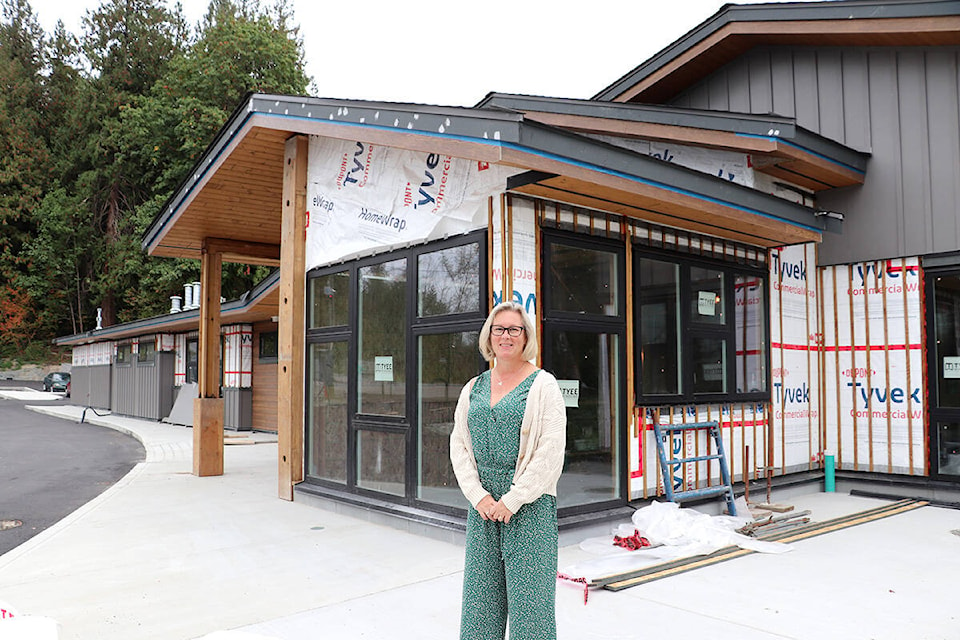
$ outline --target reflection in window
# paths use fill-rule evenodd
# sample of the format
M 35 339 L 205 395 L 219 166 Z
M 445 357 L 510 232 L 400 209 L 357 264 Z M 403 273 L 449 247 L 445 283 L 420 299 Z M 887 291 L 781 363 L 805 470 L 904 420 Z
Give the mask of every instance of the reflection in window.
M 700 337 L 691 339 L 691 361 L 690 365 L 693 369 L 693 392 L 697 394 L 710 393 L 726 393 L 726 383 L 725 340 L 711 337 Z
M 132 344 L 122 344 L 117 346 L 116 364 L 123 365 L 131 364 L 132 360 Z
M 939 456 L 938 465 L 938 473 L 941 475 L 947 475 L 960 476 L 960 424 L 948 424 L 940 423 L 938 426 L 938 452 Z
M 641 362 L 641 392 L 646 395 L 679 394 L 681 369 L 679 318 L 678 310 L 680 291 L 679 266 L 673 263 L 641 258 L 638 277 L 640 352 Z
M 156 343 L 154 339 L 150 339 L 146 340 L 142 340 L 138 345 L 138 352 L 137 357 L 138 363 L 153 363 L 156 359 Z
M 473 243 L 429 253 L 418 255 L 418 313 L 420 317 L 477 312 L 480 304 L 480 244 Z
M 365 414 L 391 416 L 404 416 L 406 412 L 405 402 L 406 288 L 406 258 L 364 267 L 359 269 L 360 290 L 359 295 L 359 333 L 358 337 L 359 367 L 358 411 Z
M 199 356 L 198 339 L 188 339 L 186 344 L 187 350 L 185 368 L 185 383 L 198 383 L 198 368 Z
M 348 325 L 348 317 L 350 283 L 349 272 L 344 271 L 317 277 L 310 279 L 308 308 L 310 313 L 309 328 L 317 328 Z
M 359 430 L 357 434 L 357 487 L 400 496 L 405 496 L 405 435 L 398 433 Z
M 693 266 L 690 268 L 691 306 L 691 313 L 690 318 L 692 322 L 714 325 L 724 325 L 726 321 L 724 313 L 725 308 L 724 297 L 724 275 L 720 270 Z
M 766 391 L 767 367 L 767 342 L 765 332 L 766 324 L 765 303 L 766 299 L 765 284 L 762 278 L 756 276 L 736 274 L 734 280 L 735 308 L 736 358 L 737 392 L 753 393 Z
M 553 332 L 551 340 L 553 374 L 565 385 L 573 386 L 580 391 L 576 406 L 567 407 L 567 446 L 564 472 L 560 479 L 559 506 L 569 506 L 614 500 L 620 496 L 619 475 L 619 444 L 617 433 L 620 417 L 619 343 L 617 334 L 585 332 L 567 330 Z
M 271 332 L 263 332 L 259 334 L 259 350 L 258 359 L 263 362 L 276 362 L 278 359 L 278 330 Z
M 478 373 L 477 331 L 421 336 L 419 340 L 419 439 L 418 499 L 456 507 L 466 507 L 467 503 L 458 487 L 449 458 L 449 440 L 453 427 L 455 409 L 463 384 Z
M 612 252 L 595 250 L 556 243 L 551 243 L 550 248 L 550 297 L 552 311 L 559 311 L 608 316 L 616 316 L 619 312 L 618 304 L 617 275 L 618 255 Z
M 334 342 L 330 343 L 315 343 L 309 345 L 309 370 L 307 408 L 306 472 L 308 476 L 345 484 L 347 464 L 347 342 Z
M 935 330 L 936 334 L 935 345 L 938 370 L 937 378 L 938 406 L 943 407 L 960 408 L 960 378 L 945 374 L 947 362 L 956 362 L 960 354 L 960 285 L 960 277 L 945 275 L 937 277 L 934 284 Z

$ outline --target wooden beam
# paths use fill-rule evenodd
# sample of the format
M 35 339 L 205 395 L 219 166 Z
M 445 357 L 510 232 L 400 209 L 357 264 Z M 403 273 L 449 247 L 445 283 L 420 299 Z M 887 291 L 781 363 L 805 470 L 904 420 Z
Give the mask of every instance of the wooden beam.
M 205 241 L 201 256 L 201 290 L 198 352 L 198 386 L 199 396 L 194 403 L 193 442 L 193 474 L 199 476 L 218 476 L 223 474 L 223 401 L 220 397 L 220 327 L 222 260 L 220 253 L 210 250 Z
M 280 245 L 222 238 L 206 238 L 205 243 L 208 251 L 217 252 L 221 254 L 223 262 L 236 262 L 244 264 L 263 264 L 269 266 L 280 266 Z
M 278 332 L 278 494 L 281 499 L 293 500 L 293 485 L 303 480 L 304 405 L 305 299 L 305 233 L 307 170 L 309 144 L 307 136 L 293 136 L 285 144 L 281 227 L 280 296 Z

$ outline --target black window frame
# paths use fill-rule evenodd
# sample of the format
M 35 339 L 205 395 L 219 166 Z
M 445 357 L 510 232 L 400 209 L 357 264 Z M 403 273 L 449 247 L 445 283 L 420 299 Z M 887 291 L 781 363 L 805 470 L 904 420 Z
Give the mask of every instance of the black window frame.
M 274 331 L 261 331 L 258 335 L 258 363 L 278 363 L 279 341 L 279 330 Z M 275 348 L 273 353 L 264 354 L 264 336 L 274 336 L 272 342 Z
M 566 230 L 543 228 L 541 232 L 542 245 L 541 254 L 544 270 L 541 276 L 541 300 L 539 304 L 543 335 L 539 336 L 543 365 L 546 370 L 552 370 L 553 355 L 548 347 L 555 333 L 566 331 L 588 331 L 617 335 L 620 342 L 619 357 L 620 378 L 618 382 L 618 395 L 624 400 L 628 399 L 627 382 L 627 329 L 626 248 L 622 238 L 614 239 L 588 235 Z M 552 309 L 554 296 L 547 271 L 550 261 L 550 251 L 553 243 L 585 249 L 614 253 L 620 263 L 616 272 L 617 287 L 620 292 L 617 315 L 579 313 Z M 629 500 L 629 465 L 624 462 L 629 455 L 629 435 L 628 430 L 629 408 L 624 405 L 619 416 L 618 433 L 618 462 L 617 479 L 619 487 L 619 497 L 608 500 L 558 508 L 559 517 L 570 517 L 601 511 L 606 508 L 616 508 Z
M 771 356 L 769 298 L 769 272 L 765 268 L 738 261 L 729 261 L 651 247 L 634 241 L 633 250 L 633 297 L 635 301 L 639 299 L 638 285 L 642 258 L 676 264 L 679 268 L 680 283 L 677 307 L 679 315 L 680 359 L 686 365 L 681 368 L 680 389 L 678 394 L 644 394 L 642 385 L 643 377 L 639 335 L 641 305 L 634 303 L 633 312 L 635 345 L 634 350 L 635 403 L 640 406 L 662 406 L 671 405 L 769 401 L 771 396 L 771 373 L 769 364 Z M 766 362 L 764 386 L 766 390 L 753 392 L 740 392 L 736 391 L 737 379 L 736 306 L 735 283 L 737 274 L 760 278 L 764 286 L 764 312 L 763 324 Z M 723 392 L 694 393 L 693 369 L 686 357 L 692 350 L 692 340 L 704 337 L 725 339 L 725 371 L 727 390 Z M 723 312 L 727 321 L 724 325 L 694 322 L 689 316 L 694 294 L 691 283 L 690 270 L 692 266 L 720 271 L 723 275 Z
M 115 365 L 119 367 L 129 367 L 133 365 L 133 347 L 132 342 L 125 342 L 117 345 L 117 350 L 115 358 Z M 121 359 L 121 354 L 126 352 L 126 356 Z
M 136 357 L 137 366 L 155 366 L 158 351 L 156 347 L 156 338 L 145 340 L 141 339 L 138 343 L 137 358 Z M 150 358 L 143 357 L 142 352 L 144 345 L 150 345 L 153 347 Z
M 425 507 L 434 512 L 462 516 L 467 510 L 417 499 L 417 443 L 419 419 L 417 342 L 421 336 L 449 332 L 480 331 L 489 309 L 488 291 L 489 272 L 486 228 L 468 233 L 313 269 L 307 272 L 308 307 L 311 279 L 347 271 L 350 277 L 348 324 L 310 328 L 309 317 L 304 317 L 305 333 L 305 348 L 312 343 L 347 342 L 348 353 L 347 408 L 347 483 L 343 484 L 310 476 L 305 477 L 306 483 L 375 500 L 413 507 Z M 404 371 L 406 383 L 405 395 L 406 411 L 402 417 L 358 413 L 359 272 L 362 268 L 406 258 L 405 360 Z M 473 312 L 419 317 L 418 312 L 418 259 L 419 255 L 470 244 L 477 244 L 479 259 L 479 281 L 477 310 Z M 369 490 L 357 485 L 357 435 L 361 430 L 404 434 L 405 496 Z M 304 445 L 309 447 L 309 424 L 304 423 Z M 483 358 L 477 352 L 478 373 L 484 369 Z M 308 390 L 309 368 L 305 367 L 303 385 Z M 304 412 L 309 415 L 309 393 L 305 393 Z

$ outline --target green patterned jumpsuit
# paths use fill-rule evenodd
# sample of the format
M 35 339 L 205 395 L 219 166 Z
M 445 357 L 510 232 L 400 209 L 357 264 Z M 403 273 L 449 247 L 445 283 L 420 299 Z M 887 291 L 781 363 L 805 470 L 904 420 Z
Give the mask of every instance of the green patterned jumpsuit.
M 545 494 L 531 503 L 523 505 L 508 523 L 484 520 L 475 509 L 469 509 L 466 533 L 466 548 L 460 640 L 503 640 L 508 618 L 511 640 L 550 640 L 556 638 L 555 603 L 558 538 L 555 496 Z M 528 394 L 536 374 L 532 374 L 494 405 L 490 406 L 490 372 L 485 372 L 478 379 L 470 393 L 468 421 L 473 450 L 482 486 L 497 500 L 510 489 L 519 453 L 520 429 Z

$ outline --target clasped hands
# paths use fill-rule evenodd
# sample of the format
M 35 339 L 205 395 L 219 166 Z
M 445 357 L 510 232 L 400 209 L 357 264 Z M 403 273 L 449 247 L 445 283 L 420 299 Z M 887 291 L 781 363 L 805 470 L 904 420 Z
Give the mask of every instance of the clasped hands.
M 503 505 L 501 501 L 494 500 L 492 496 L 486 495 L 477 505 L 477 509 L 482 519 L 508 523 L 513 514 L 508 508 Z

